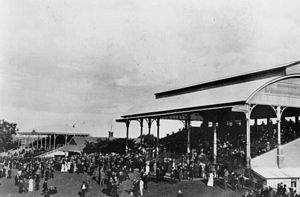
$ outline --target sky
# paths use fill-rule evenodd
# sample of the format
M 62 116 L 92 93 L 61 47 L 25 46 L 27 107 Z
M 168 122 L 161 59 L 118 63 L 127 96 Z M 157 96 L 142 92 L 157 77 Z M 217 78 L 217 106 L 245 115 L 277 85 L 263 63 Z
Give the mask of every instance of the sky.
M 211 0 L 153 0 L 149 1 L 133 0 L 20 0 L 1 0 L 0 8 L 0 118 L 17 123 L 20 131 L 39 131 L 78 132 L 89 133 L 93 136 L 108 136 L 108 131 L 112 128 L 115 136 L 125 137 L 125 124 L 114 122 L 136 104 L 143 103 L 154 99 L 154 93 L 217 78 L 251 71 L 285 63 L 300 59 L 300 1 L 254 0 Z M 162 121 L 161 126 L 162 136 L 184 126 L 180 121 Z M 136 121 L 131 124 L 130 137 L 136 137 L 139 133 L 139 125 Z

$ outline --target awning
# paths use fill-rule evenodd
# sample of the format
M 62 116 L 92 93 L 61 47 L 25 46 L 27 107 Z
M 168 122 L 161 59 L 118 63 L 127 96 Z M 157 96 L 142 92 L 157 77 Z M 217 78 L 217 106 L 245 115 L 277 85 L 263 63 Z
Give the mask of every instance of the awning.
M 156 116 L 166 116 L 174 114 L 197 111 L 213 109 L 229 107 L 244 104 L 252 93 L 265 84 L 270 81 L 278 77 L 270 77 L 266 78 L 250 81 L 224 86 L 202 90 L 184 94 L 156 99 L 153 101 L 139 105 L 137 105 L 130 109 L 122 118 L 127 119 L 142 118 Z
M 296 178 L 300 178 L 300 169 L 298 168 L 285 168 L 281 169 L 275 168 L 252 168 L 252 170 L 260 176 L 266 179 L 282 179 L 289 178 L 287 179 Z

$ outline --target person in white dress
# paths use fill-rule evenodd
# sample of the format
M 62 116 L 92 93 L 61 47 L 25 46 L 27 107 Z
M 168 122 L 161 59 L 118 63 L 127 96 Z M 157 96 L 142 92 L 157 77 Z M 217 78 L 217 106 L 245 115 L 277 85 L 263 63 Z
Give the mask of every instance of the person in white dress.
M 61 165 L 61 172 L 64 172 L 65 168 L 65 164 L 63 162 Z
M 67 167 L 66 172 L 68 172 L 71 168 L 71 161 L 68 161 L 67 163 Z
M 209 175 L 207 186 L 213 186 L 214 184 L 214 177 L 213 172 L 210 172 Z
M 139 182 L 140 195 L 143 196 L 144 184 L 143 180 L 141 178 Z
M 146 163 L 145 172 L 146 175 L 149 175 L 150 172 L 150 168 L 148 160 Z
M 77 172 L 77 167 L 76 162 L 73 163 L 74 167 L 74 172 Z
M 32 177 L 29 178 L 29 183 L 28 190 L 29 192 L 33 192 L 34 190 L 34 184 L 33 186 L 34 182 Z

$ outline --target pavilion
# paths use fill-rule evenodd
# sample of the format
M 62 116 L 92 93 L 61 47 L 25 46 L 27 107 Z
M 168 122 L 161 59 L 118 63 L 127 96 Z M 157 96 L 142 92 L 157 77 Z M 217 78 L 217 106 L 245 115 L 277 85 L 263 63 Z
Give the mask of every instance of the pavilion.
M 140 134 L 143 135 L 143 124 L 146 120 L 150 135 L 152 122 L 156 122 L 157 130 L 157 140 L 156 145 L 158 148 L 159 142 L 160 120 L 164 119 L 179 120 L 184 122 L 187 133 L 187 153 L 191 152 L 190 141 L 190 129 L 191 121 L 201 121 L 211 123 L 213 128 L 213 159 L 216 163 L 217 155 L 217 133 L 222 131 L 221 125 L 232 119 L 241 120 L 246 137 L 246 159 L 247 167 L 251 169 L 251 145 L 250 120 L 256 123 L 258 119 L 276 119 L 277 123 L 277 144 L 276 159 L 278 168 L 283 168 L 284 156 L 281 141 L 281 120 L 285 117 L 294 117 L 297 125 L 299 123 L 300 107 L 300 61 L 293 62 L 238 75 L 226 77 L 189 86 L 156 93 L 155 96 L 156 99 L 150 102 L 135 106 L 115 121 L 126 123 L 126 138 L 128 139 L 130 128 L 130 122 L 135 120 L 140 122 Z M 129 146 L 126 145 L 126 151 Z
M 49 150 L 58 148 L 57 147 L 57 142 L 59 141 L 64 143 L 61 145 L 67 145 L 68 142 L 72 140 L 73 137 L 87 137 L 90 135 L 85 133 L 80 133 L 72 132 L 74 133 L 64 132 L 37 132 L 34 130 L 31 132 L 18 132 L 16 138 L 18 142 L 18 147 L 30 146 L 31 147 L 40 148 L 44 147 L 44 148 Z

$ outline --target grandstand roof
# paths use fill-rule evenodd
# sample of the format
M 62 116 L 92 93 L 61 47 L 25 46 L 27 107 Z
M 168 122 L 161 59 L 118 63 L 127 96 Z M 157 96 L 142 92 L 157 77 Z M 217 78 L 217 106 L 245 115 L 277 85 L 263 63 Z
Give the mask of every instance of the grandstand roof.
M 72 132 L 74 133 L 70 132 L 39 132 L 33 131 L 31 132 L 19 132 L 16 134 L 21 135 L 61 135 L 76 136 L 86 137 L 90 135 L 86 133 Z
M 263 177 L 268 178 L 275 178 L 296 177 L 300 177 L 300 170 L 299 166 L 300 160 L 300 138 L 297 139 L 282 146 L 284 157 L 284 168 L 279 169 L 277 166 L 277 150 L 276 148 L 270 151 L 252 159 L 251 164 L 252 169 L 258 174 Z
M 228 107 L 244 104 L 250 95 L 264 84 L 276 78 L 275 76 L 267 78 L 235 84 L 209 89 L 189 93 L 155 100 L 147 103 L 143 103 L 142 105 L 138 105 L 132 108 L 122 117 L 125 118 L 136 117 L 140 115 L 142 116 L 149 115 L 147 116 L 156 115 L 167 115 L 168 113 L 181 112 L 195 110 L 207 109 L 211 108 Z
M 90 143 L 91 142 L 96 143 L 98 138 L 96 137 L 89 137 L 91 136 L 85 137 L 74 136 L 71 140 L 67 145 L 60 148 L 58 149 L 67 152 L 77 152 L 81 153 L 85 147 L 86 145 L 86 143 Z
M 91 142 L 96 143 L 98 138 L 96 137 L 89 137 L 91 136 L 87 137 L 78 137 L 76 136 L 72 138 L 70 142 L 70 144 L 77 145 L 85 145 L 86 142 Z
M 238 75 L 205 82 L 186 87 L 171 90 L 163 92 L 156 93 L 156 99 L 152 101 L 140 104 L 135 106 L 128 111 L 117 121 L 121 122 L 130 119 L 134 119 L 152 117 L 161 117 L 165 119 L 183 119 L 185 118 L 178 115 L 185 113 L 198 112 L 196 111 L 230 108 L 242 105 L 248 102 L 249 98 L 264 85 L 293 73 L 300 73 L 300 66 L 299 68 L 300 61 L 296 61 L 290 63 L 272 67 L 268 69 L 259 70 L 249 73 L 245 73 Z M 191 120 L 201 120 L 198 114 L 198 117 L 192 117 Z
M 242 73 L 237 75 L 227 76 L 222 78 L 218 78 L 213 80 L 206 81 L 184 87 L 174 89 L 155 93 L 156 98 L 160 98 L 165 97 L 177 95 L 179 94 L 202 90 L 210 88 L 212 88 L 229 85 L 230 84 L 241 83 L 255 79 L 267 78 L 268 77 L 285 75 L 290 73 L 290 71 L 286 69 L 289 68 L 300 63 L 300 61 L 295 61 L 289 63 L 277 65 L 271 67 L 258 70 L 255 70 L 251 72 Z

